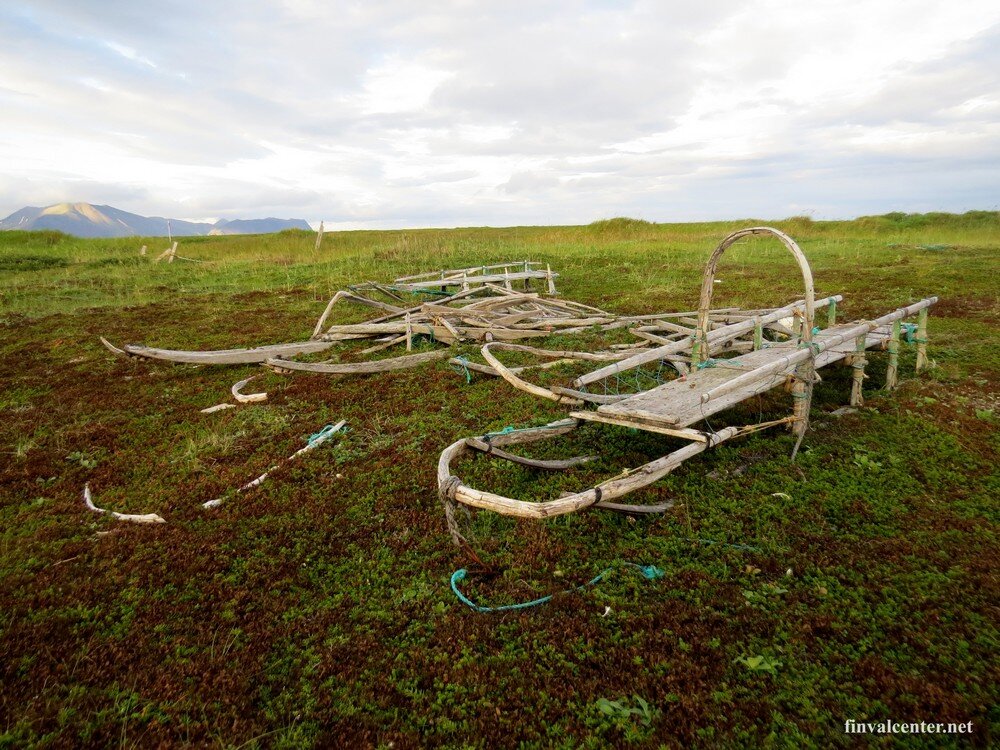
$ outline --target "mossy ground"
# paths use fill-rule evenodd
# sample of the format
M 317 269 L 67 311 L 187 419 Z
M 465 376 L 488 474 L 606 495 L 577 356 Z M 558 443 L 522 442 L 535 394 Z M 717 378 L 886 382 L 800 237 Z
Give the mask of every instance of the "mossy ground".
M 501 573 L 464 583 L 469 596 L 494 604 L 522 601 L 569 588 L 622 561 L 657 564 L 667 576 L 650 582 L 623 567 L 598 585 L 519 613 L 477 614 L 455 600 L 447 581 L 467 560 L 449 541 L 436 493 L 438 452 L 460 436 L 558 419 L 564 411 L 485 377 L 466 379 L 443 363 L 411 371 L 353 378 L 263 375 L 250 389 L 270 392 L 268 402 L 204 416 L 253 367 L 201 368 L 114 359 L 96 338 L 178 348 L 225 348 L 306 338 L 331 292 L 348 284 L 437 268 L 528 258 L 552 263 L 565 296 L 624 313 L 694 308 L 703 264 L 717 240 L 745 222 L 667 226 L 622 220 L 575 227 L 330 233 L 318 253 L 308 233 L 181 240 L 182 254 L 205 262 L 154 265 L 137 255 L 142 240 L 75 240 L 48 233 L 0 233 L 0 747 L 211 745 L 230 747 L 417 746 L 852 746 L 844 720 L 973 721 L 973 743 L 986 747 L 997 734 L 998 473 L 998 216 L 982 213 L 960 217 L 894 215 L 842 222 L 782 222 L 811 260 L 820 295 L 842 293 L 841 320 L 867 317 L 934 293 L 941 298 L 930 317 L 932 370 L 916 379 L 912 348 L 904 347 L 899 391 L 883 393 L 884 355 L 873 354 L 864 410 L 838 418 L 830 415 L 848 399 L 849 370 L 827 369 L 813 404 L 813 429 L 794 465 L 787 433 L 771 431 L 713 449 L 634 498 L 637 502 L 676 501 L 663 517 L 640 519 L 590 512 L 539 523 L 479 514 L 471 522 L 478 549 Z M 474 484 L 519 497 L 548 498 L 648 461 L 679 445 L 668 438 L 593 424 L 533 452 L 551 457 L 601 452 L 600 462 L 555 476 L 479 458 L 462 462 L 459 473 Z M 717 303 L 774 307 L 798 296 L 800 283 L 792 261 L 774 242 L 735 245 L 720 265 Z M 342 418 L 351 430 L 211 513 L 199 506 L 262 473 L 323 425 Z M 131 526 L 89 513 L 80 498 L 86 481 L 104 508 L 166 516 L 163 527 Z M 778 393 L 746 405 L 733 422 L 784 416 L 790 404 Z M 892 739 L 911 746 L 959 745 L 959 737 Z M 591 348 L 597 335 L 539 343 Z

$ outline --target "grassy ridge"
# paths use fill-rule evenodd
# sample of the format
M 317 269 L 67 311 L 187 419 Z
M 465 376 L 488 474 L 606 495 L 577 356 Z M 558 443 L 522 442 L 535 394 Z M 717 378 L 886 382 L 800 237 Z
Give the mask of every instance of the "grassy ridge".
M 600 585 L 518 614 L 479 615 L 458 604 L 448 588 L 448 576 L 467 561 L 449 544 L 436 494 L 434 471 L 439 450 L 460 436 L 558 418 L 563 411 L 487 378 L 466 379 L 446 366 L 361 378 L 262 375 L 251 388 L 270 391 L 269 402 L 205 416 L 197 410 L 228 398 L 229 385 L 257 369 L 172 366 L 112 359 L 95 338 L 192 348 L 224 348 L 305 338 L 332 292 L 348 284 L 444 267 L 527 259 L 551 262 L 565 296 L 625 313 L 693 308 L 703 266 L 712 247 L 729 231 L 758 221 L 668 226 L 617 218 L 586 226 L 331 233 L 316 252 L 312 233 L 183 239 L 178 252 L 203 263 L 154 264 L 137 256 L 141 243 L 161 253 L 164 240 L 79 240 L 52 233 L 0 234 L 0 746 L 216 745 L 225 746 L 719 746 L 851 746 L 844 720 L 974 721 L 973 742 L 986 747 L 997 732 L 997 411 L 1000 224 L 996 212 L 962 215 L 890 215 L 847 222 L 780 221 L 811 260 L 819 294 L 843 293 L 842 320 L 870 316 L 933 293 L 942 300 L 931 312 L 931 371 L 914 380 L 912 348 L 903 348 L 900 391 L 883 395 L 884 357 L 874 354 L 863 411 L 835 419 L 850 390 L 847 370 L 825 370 L 813 405 L 814 428 L 796 465 L 787 462 L 792 439 L 776 431 L 718 447 L 636 496 L 636 502 L 678 501 L 675 512 L 640 521 L 594 512 L 534 523 L 478 514 L 471 523 L 477 547 L 502 573 L 463 584 L 475 599 L 506 604 L 564 590 L 624 561 L 657 564 L 668 575 L 654 582 L 619 568 Z M 531 454 L 555 457 L 601 452 L 601 460 L 572 473 L 551 475 L 497 462 L 465 460 L 457 472 L 473 484 L 520 497 L 549 498 L 641 464 L 679 445 L 667 438 L 594 424 Z M 776 306 L 801 295 L 795 264 L 774 241 L 746 241 L 730 249 L 720 266 L 717 303 Z M 210 515 L 198 505 L 262 473 L 320 427 L 347 418 L 350 432 Z M 100 505 L 125 512 L 158 512 L 170 522 L 156 529 L 121 525 L 85 512 L 79 492 L 89 481 Z M 787 395 L 776 394 L 748 405 L 730 419 L 746 422 L 788 414 Z M 955 736 L 896 739 L 915 746 L 958 745 Z M 602 337 L 590 334 L 547 344 L 593 348 Z

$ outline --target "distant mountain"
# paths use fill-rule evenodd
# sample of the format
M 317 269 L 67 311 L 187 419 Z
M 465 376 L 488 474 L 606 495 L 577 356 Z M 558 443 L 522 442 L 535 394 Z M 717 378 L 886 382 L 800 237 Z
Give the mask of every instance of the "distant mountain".
M 263 219 L 241 219 L 229 221 L 223 220 L 218 221 L 208 233 L 214 235 L 253 234 L 275 233 L 288 229 L 303 229 L 311 232 L 311 228 L 305 220 L 299 219 L 281 219 L 271 217 Z
M 292 228 L 310 229 L 308 223 L 300 219 L 283 220 L 274 218 L 227 221 L 221 220 L 213 224 L 202 222 L 191 222 L 160 217 L 146 217 L 123 211 L 107 205 L 94 205 L 86 203 L 62 203 L 47 207 L 25 207 L 0 221 L 0 230 L 55 230 L 81 237 L 165 236 L 170 234 L 176 237 L 215 234 L 235 234 L 270 233 Z

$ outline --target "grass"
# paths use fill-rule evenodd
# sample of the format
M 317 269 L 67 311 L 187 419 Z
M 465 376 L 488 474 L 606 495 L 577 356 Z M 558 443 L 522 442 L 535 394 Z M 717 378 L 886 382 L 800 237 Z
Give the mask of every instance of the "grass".
M 183 239 L 179 252 L 204 263 L 153 264 L 137 255 L 144 242 L 156 254 L 164 240 L 80 240 L 53 233 L 0 233 L 0 747 L 189 745 L 231 747 L 417 746 L 851 747 L 844 721 L 973 721 L 973 737 L 895 737 L 905 746 L 990 745 L 997 733 L 997 413 L 1000 217 L 994 212 L 961 215 L 894 215 L 821 223 L 800 217 L 776 223 L 798 240 L 812 263 L 819 296 L 842 292 L 841 320 L 867 317 L 934 293 L 941 298 L 930 317 L 932 370 L 915 379 L 913 348 L 903 347 L 900 390 L 882 393 L 885 355 L 873 355 L 864 410 L 836 418 L 850 388 L 847 370 L 826 370 L 813 405 L 813 426 L 796 465 L 788 462 L 793 439 L 776 430 L 716 448 L 636 496 L 636 502 L 678 501 L 675 511 L 646 520 L 590 512 L 536 523 L 479 513 L 471 522 L 478 549 L 501 573 L 464 581 L 464 591 L 479 602 L 504 605 L 567 589 L 622 561 L 657 564 L 667 575 L 651 582 L 622 568 L 594 586 L 520 613 L 478 615 L 455 601 L 447 581 L 467 561 L 448 539 L 436 494 L 435 467 L 440 450 L 459 436 L 558 419 L 563 411 L 484 377 L 466 378 L 442 363 L 418 370 L 356 378 L 265 375 L 250 387 L 270 392 L 268 402 L 203 416 L 253 367 L 205 368 L 116 360 L 96 338 L 180 348 L 229 348 L 305 338 L 332 292 L 351 283 L 447 267 L 525 258 L 551 263 L 567 297 L 625 313 L 694 308 L 707 254 L 727 232 L 755 221 L 670 226 L 617 218 L 585 226 L 330 233 L 316 252 L 311 233 Z M 593 424 L 532 453 L 550 458 L 601 452 L 601 461 L 554 476 L 501 462 L 464 460 L 458 473 L 472 483 L 518 497 L 549 498 L 646 462 L 680 444 L 668 438 Z M 716 303 L 774 307 L 799 295 L 794 261 L 775 242 L 747 241 L 733 247 L 720 264 Z M 264 472 L 324 424 L 342 420 L 351 428 L 344 436 L 278 471 L 258 490 L 231 499 L 212 514 L 199 506 Z M 124 525 L 86 511 L 79 495 L 88 481 L 101 507 L 168 518 L 157 528 Z M 787 397 L 777 395 L 746 406 L 744 421 L 787 414 Z M 598 336 L 582 336 L 559 346 L 593 346 Z

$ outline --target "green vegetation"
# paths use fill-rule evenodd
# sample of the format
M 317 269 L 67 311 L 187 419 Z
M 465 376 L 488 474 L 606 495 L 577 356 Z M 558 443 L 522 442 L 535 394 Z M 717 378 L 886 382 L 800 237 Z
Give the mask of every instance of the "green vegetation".
M 842 293 L 841 320 L 867 317 L 934 293 L 942 299 L 930 315 L 932 370 L 914 379 L 912 346 L 902 347 L 899 391 L 882 393 L 886 356 L 873 353 L 863 410 L 834 418 L 850 392 L 848 368 L 824 370 L 813 405 L 813 426 L 794 465 L 788 461 L 793 438 L 775 430 L 717 447 L 635 497 L 635 502 L 678 501 L 663 517 L 637 520 L 596 512 L 528 523 L 480 513 L 469 522 L 480 555 L 498 568 L 495 577 L 468 576 L 462 590 L 473 600 L 497 606 L 557 593 L 549 604 L 518 612 L 479 615 L 454 599 L 448 578 L 470 562 L 450 543 L 435 490 L 439 450 L 462 435 L 547 422 L 564 411 L 480 375 L 467 379 L 442 363 L 422 369 L 357 378 L 264 374 L 251 387 L 271 393 L 267 402 L 207 415 L 198 410 L 228 399 L 231 384 L 258 371 L 254 367 L 203 368 L 114 359 L 96 338 L 178 348 L 230 348 L 306 338 L 332 292 L 351 283 L 446 267 L 528 259 L 550 263 L 566 296 L 623 313 L 694 308 L 703 264 L 719 238 L 753 220 L 679 226 L 616 218 L 584 226 L 328 233 L 319 252 L 310 233 L 181 239 L 179 254 L 202 261 L 152 264 L 166 240 L 80 240 L 49 232 L 0 235 L 0 747 L 196 745 L 231 747 L 419 746 L 852 747 L 844 721 L 974 721 L 973 743 L 987 747 L 998 733 L 998 436 L 1000 219 L 994 211 L 960 216 L 894 214 L 836 223 L 797 217 L 781 223 L 810 257 L 820 295 Z M 458 472 L 471 483 L 518 497 L 549 498 L 646 462 L 680 445 L 669 438 L 592 424 L 532 451 L 547 458 L 602 452 L 601 460 L 558 476 L 488 459 L 466 459 Z M 719 266 L 718 305 L 775 306 L 801 295 L 795 264 L 775 242 L 751 240 L 733 247 Z M 210 513 L 199 507 L 267 470 L 323 425 L 348 419 L 349 431 Z M 159 512 L 169 523 L 153 527 L 122 524 L 86 511 L 80 494 L 88 481 L 99 506 L 130 513 Z M 558 595 L 625 561 L 659 566 L 667 575 L 654 580 L 618 572 L 573 594 Z M 747 404 L 735 422 L 785 415 L 787 393 Z M 959 746 L 969 738 L 912 735 L 891 741 L 917 747 Z M 572 348 L 628 339 L 593 335 L 538 343 Z

